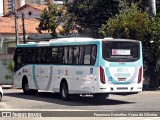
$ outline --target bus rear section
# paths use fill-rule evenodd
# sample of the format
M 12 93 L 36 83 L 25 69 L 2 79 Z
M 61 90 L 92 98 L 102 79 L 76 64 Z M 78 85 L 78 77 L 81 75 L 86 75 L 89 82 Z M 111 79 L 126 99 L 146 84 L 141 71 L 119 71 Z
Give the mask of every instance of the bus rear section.
M 135 93 L 142 91 L 142 87 L 143 83 L 142 79 L 143 77 L 143 72 L 142 53 L 142 49 L 141 44 L 139 41 L 127 40 L 117 40 L 115 39 L 111 41 L 103 41 L 102 44 L 102 58 L 100 61 L 99 73 L 100 75 L 100 82 L 99 87 L 97 92 L 101 93 L 105 92 L 112 93 L 120 93 L 124 94 Z

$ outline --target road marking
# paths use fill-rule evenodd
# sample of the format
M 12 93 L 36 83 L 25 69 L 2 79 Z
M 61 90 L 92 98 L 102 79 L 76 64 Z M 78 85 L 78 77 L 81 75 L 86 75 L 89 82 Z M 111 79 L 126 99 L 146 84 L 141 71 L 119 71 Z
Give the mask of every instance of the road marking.
M 99 112 L 104 111 L 104 112 L 107 111 L 116 111 L 114 110 L 102 110 L 104 109 L 100 110 L 88 110 L 74 109 L 26 109 L 20 108 L 22 109 L 18 108 L 19 109 L 13 108 L 12 110 L 11 106 L 9 109 L 5 109 L 5 108 L 0 109 L 0 111 L 6 110 L 7 111 L 83 111 L 81 112 L 86 111 L 97 111 L 95 112 L 101 111 Z

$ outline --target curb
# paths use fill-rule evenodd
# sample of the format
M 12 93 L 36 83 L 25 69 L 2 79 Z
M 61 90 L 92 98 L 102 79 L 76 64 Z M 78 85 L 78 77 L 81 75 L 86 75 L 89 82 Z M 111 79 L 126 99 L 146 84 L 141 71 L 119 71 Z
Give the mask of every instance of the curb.
M 2 89 L 9 89 L 13 88 L 13 85 L 2 85 Z

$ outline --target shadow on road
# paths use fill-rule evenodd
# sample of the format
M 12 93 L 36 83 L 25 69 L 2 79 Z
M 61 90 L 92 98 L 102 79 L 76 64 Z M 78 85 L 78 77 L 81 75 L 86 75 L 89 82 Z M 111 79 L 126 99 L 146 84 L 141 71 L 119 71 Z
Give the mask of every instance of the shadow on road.
M 38 92 L 37 94 L 33 95 L 24 95 L 23 92 L 11 92 L 9 93 L 4 93 L 4 97 L 7 96 L 19 98 L 23 99 L 30 100 L 40 101 L 53 103 L 62 105 L 75 106 L 88 106 L 86 105 L 90 106 L 105 105 L 112 105 L 129 104 L 134 104 L 134 102 L 123 101 L 119 100 L 109 99 L 111 98 L 105 99 L 96 99 L 92 97 L 94 96 L 71 96 L 70 100 L 68 101 L 62 101 L 59 94 L 55 93 L 45 92 Z

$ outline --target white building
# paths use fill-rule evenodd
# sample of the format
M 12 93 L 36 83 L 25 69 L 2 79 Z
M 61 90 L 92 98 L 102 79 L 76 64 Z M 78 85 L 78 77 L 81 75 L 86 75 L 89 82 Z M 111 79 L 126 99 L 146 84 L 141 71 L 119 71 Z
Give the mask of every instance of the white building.
M 23 13 L 25 17 L 26 18 L 35 18 L 39 19 L 40 17 L 40 15 L 45 8 L 47 8 L 47 6 L 45 5 L 31 4 L 25 4 L 25 5 L 21 7 L 18 9 L 17 10 L 17 14 L 20 19 L 22 14 Z M 14 12 L 12 12 L 8 14 L 3 17 L 14 17 Z

